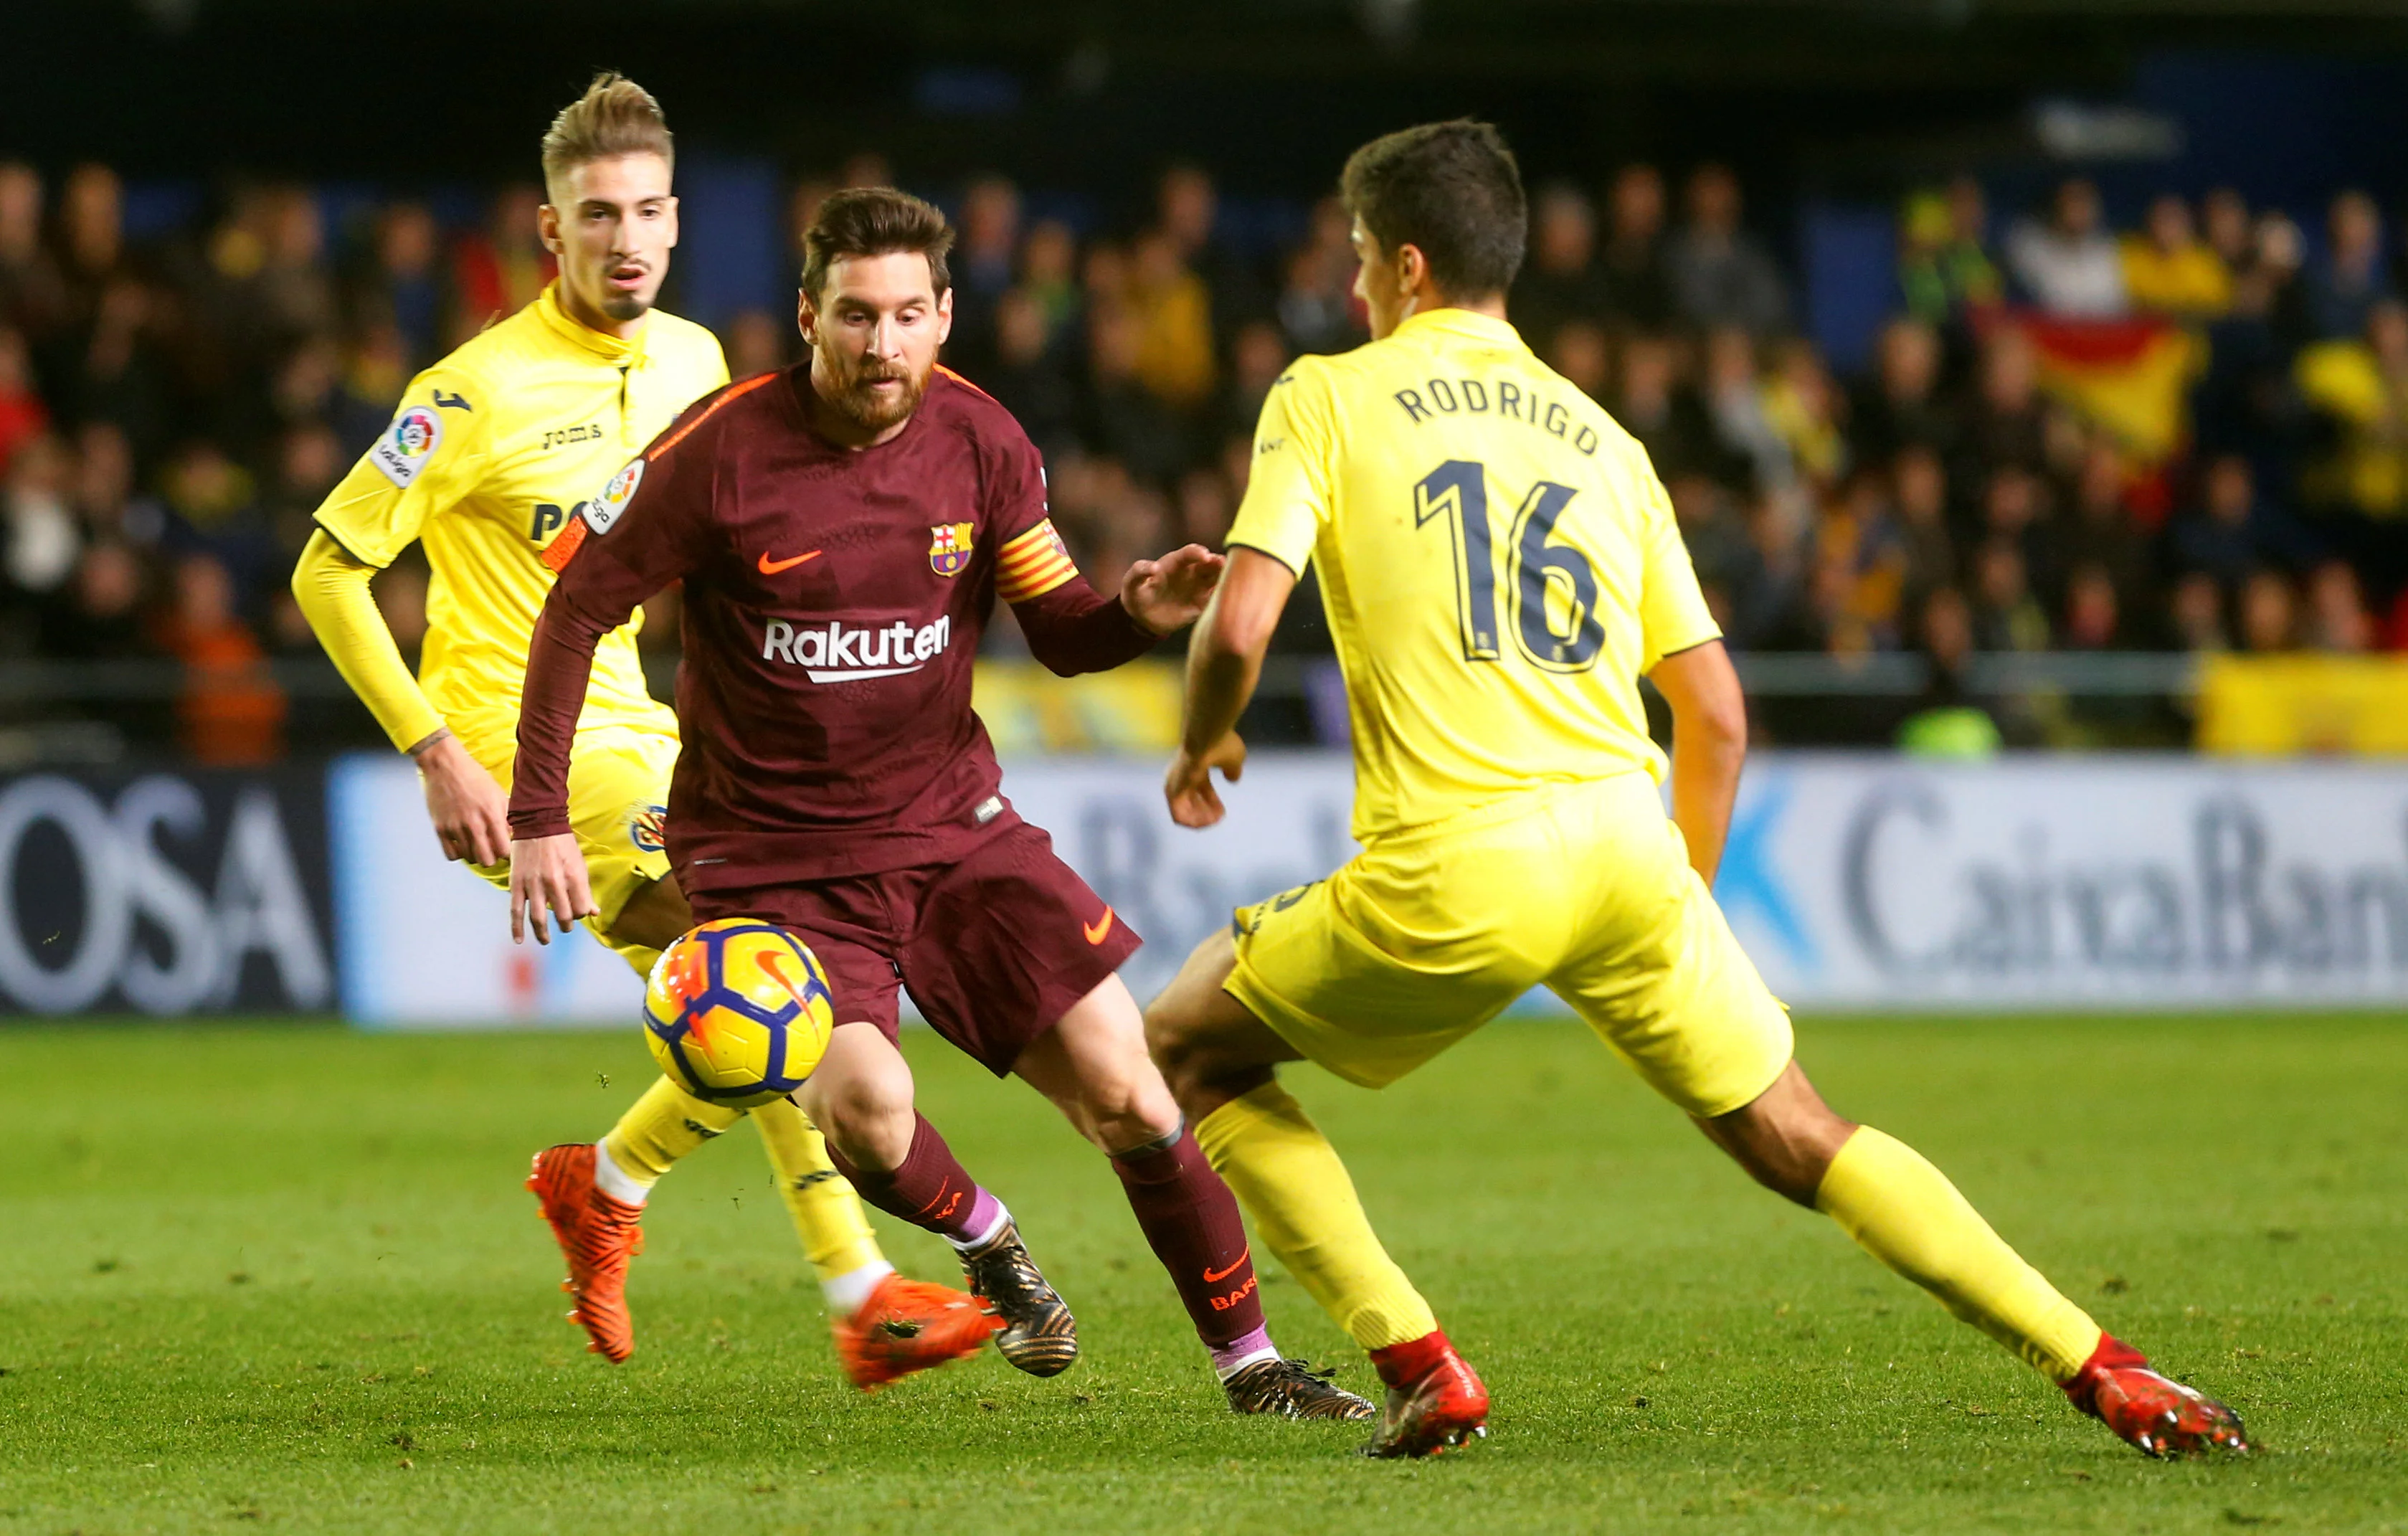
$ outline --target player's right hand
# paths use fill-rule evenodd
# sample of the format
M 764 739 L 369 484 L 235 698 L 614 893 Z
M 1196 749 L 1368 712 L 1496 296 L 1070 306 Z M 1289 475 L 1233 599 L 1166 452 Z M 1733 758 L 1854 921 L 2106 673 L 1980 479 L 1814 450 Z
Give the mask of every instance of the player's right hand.
M 508 797 L 494 778 L 448 731 L 418 749 L 412 756 L 420 771 L 430 817 L 447 859 L 466 861 L 484 868 L 499 864 L 509 853 Z
M 1201 754 L 1194 754 L 1182 748 L 1166 774 L 1166 797 L 1173 821 L 1182 826 L 1199 829 L 1217 824 L 1226 812 L 1211 777 L 1216 768 L 1230 783 L 1240 780 L 1247 752 L 1242 739 L 1232 731 Z
M 550 943 L 547 910 L 565 937 L 577 920 L 599 915 L 591 893 L 585 863 L 573 832 L 511 842 L 509 893 L 512 942 L 522 944 L 530 926 L 539 945 Z

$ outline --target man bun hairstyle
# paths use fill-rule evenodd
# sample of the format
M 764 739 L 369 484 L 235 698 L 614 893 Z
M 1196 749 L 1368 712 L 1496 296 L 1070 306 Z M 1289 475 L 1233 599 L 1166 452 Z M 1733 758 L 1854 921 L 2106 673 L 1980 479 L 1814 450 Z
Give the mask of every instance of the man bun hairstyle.
M 582 95 L 558 113 L 541 142 L 541 163 L 548 196 L 559 203 L 557 190 L 569 170 L 593 161 L 638 153 L 656 154 L 674 168 L 673 141 L 658 102 L 647 90 L 614 71 L 597 74 Z
M 1423 253 L 1436 286 L 1451 299 L 1467 302 L 1500 294 L 1510 287 L 1525 258 L 1527 204 L 1515 159 L 1495 126 L 1468 118 L 1412 127 L 1373 140 L 1354 151 L 1343 169 L 1340 187 L 1343 205 L 1388 254 L 1411 244 Z
M 948 256 L 955 237 L 943 213 L 931 204 L 892 186 L 839 190 L 824 199 L 804 237 L 805 257 L 800 284 L 816 304 L 824 293 L 829 268 L 837 260 L 905 252 L 919 252 L 926 258 L 934 293 L 940 297 L 950 289 Z

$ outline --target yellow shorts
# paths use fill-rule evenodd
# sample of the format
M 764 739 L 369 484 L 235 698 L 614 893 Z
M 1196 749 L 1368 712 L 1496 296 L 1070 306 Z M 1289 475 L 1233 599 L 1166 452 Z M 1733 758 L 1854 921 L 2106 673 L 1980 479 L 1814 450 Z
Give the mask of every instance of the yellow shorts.
M 670 778 L 680 748 L 676 735 L 631 725 L 580 727 L 574 739 L 568 782 L 569 817 L 586 862 L 590 886 L 600 914 L 589 924 L 596 940 L 626 959 L 640 973 L 648 970 L 657 952 L 648 947 L 613 941 L 606 931 L 638 890 L 670 873 L 664 836 Z M 515 740 L 464 742 L 507 790 L 510 783 Z M 508 888 L 509 870 L 507 863 L 475 868 L 487 882 Z
M 1376 844 L 1330 877 L 1237 912 L 1236 965 L 1225 989 L 1308 1058 L 1363 1086 L 1384 1087 L 1482 1026 L 1536 985 L 1552 989 L 1656 1089 L 1690 1114 L 1713 1117 L 1750 1103 L 1784 1070 L 1793 1053 L 1792 1028 L 1697 875 L 1648 776 L 1636 773 L 1557 789 Z

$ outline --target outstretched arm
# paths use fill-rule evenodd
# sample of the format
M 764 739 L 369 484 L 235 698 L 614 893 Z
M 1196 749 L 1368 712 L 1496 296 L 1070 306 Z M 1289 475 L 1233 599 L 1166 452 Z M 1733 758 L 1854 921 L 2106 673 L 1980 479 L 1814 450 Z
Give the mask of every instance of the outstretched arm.
M 1722 641 L 1715 639 L 1662 658 L 1648 675 L 1669 704 L 1672 714 L 1671 786 L 1672 818 L 1684 839 L 1692 867 L 1708 885 L 1713 883 L 1723 850 L 1747 743 L 1747 724 L 1742 689 Z
M 1216 824 L 1226 811 L 1211 779 L 1216 767 L 1233 782 L 1241 774 L 1245 750 L 1234 728 L 1256 686 L 1269 639 L 1297 580 L 1297 573 L 1276 558 L 1252 548 L 1237 547 L 1190 643 L 1181 748 L 1165 780 L 1171 817 L 1181 825 L 1198 828 Z
M 1151 651 L 1164 638 L 1196 620 L 1218 581 L 1225 559 L 1197 545 L 1187 545 L 1157 559 L 1137 561 L 1125 574 L 1117 598 L 1097 595 L 1069 564 L 1066 552 L 1041 554 L 1057 581 L 1046 586 L 1047 575 L 1030 575 L 1009 564 L 998 567 L 998 590 L 1010 601 L 1033 656 L 1058 676 L 1110 670 Z M 1059 549 L 1049 522 L 1030 532 Z M 1009 562 L 1021 539 L 1005 552 Z
M 377 568 L 356 558 L 322 529 L 315 532 L 297 561 L 291 584 L 295 600 L 329 658 L 399 750 L 410 756 L 419 768 L 432 822 L 446 857 L 490 867 L 508 854 L 507 797 L 490 773 L 453 737 L 408 669 L 369 589 Z

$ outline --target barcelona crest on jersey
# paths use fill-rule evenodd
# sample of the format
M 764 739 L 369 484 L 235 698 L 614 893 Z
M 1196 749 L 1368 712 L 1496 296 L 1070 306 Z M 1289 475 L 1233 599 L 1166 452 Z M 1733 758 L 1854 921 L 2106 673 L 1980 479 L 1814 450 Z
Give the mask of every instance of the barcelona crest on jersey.
M 974 525 L 971 522 L 932 525 L 932 543 L 929 553 L 929 562 L 932 569 L 940 576 L 953 577 L 968 566 L 972 554 Z

